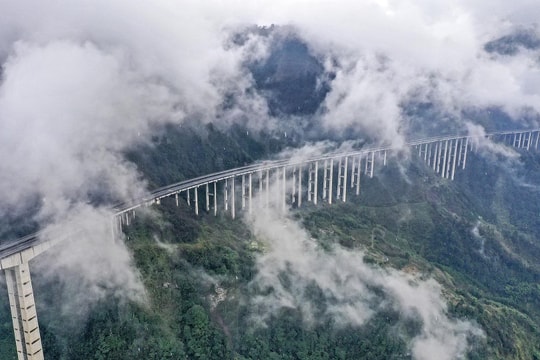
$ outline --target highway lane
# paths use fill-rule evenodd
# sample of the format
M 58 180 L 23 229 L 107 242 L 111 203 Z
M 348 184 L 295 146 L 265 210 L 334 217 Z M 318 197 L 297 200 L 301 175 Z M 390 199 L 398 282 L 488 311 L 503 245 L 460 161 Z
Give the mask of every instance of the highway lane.
M 322 161 L 340 157 L 362 156 L 374 152 L 381 152 L 395 150 L 398 148 L 389 145 L 387 146 L 379 146 L 365 147 L 356 150 L 342 151 L 338 149 L 331 152 L 311 157 L 294 159 L 282 159 L 258 162 L 248 165 L 201 176 L 161 187 L 152 191 L 148 195 L 130 202 L 118 204 L 112 208 L 116 215 L 120 215 L 126 212 L 131 211 L 142 206 L 151 204 L 160 199 L 167 197 L 208 184 L 225 180 L 255 172 L 271 170 L 285 166 L 296 166 L 317 161 Z M 43 230 L 35 233 L 27 235 L 12 242 L 0 246 L 0 259 L 28 248 L 38 243 L 44 234 Z M 477 138 L 477 136 L 467 135 L 449 135 L 442 136 L 409 140 L 404 146 L 413 146 L 442 141 L 458 139 L 466 139 Z M 483 137 L 492 137 L 498 135 L 510 135 L 524 133 L 536 133 L 536 139 L 531 136 L 531 142 L 533 138 L 536 142 L 540 134 L 540 129 L 524 130 L 515 130 L 486 133 Z

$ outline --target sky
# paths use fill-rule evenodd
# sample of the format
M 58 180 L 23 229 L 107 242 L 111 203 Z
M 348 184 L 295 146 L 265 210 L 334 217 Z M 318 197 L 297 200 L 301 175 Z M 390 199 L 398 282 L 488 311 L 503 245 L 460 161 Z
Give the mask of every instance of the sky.
M 147 142 L 159 127 L 169 123 L 180 124 L 188 119 L 204 122 L 222 122 L 225 127 L 242 118 L 255 128 L 270 128 L 278 121 L 269 115 L 265 98 L 251 91 L 255 83 L 244 65 L 254 59 L 263 59 L 268 53 L 268 40 L 252 35 L 243 46 L 231 46 L 231 35 L 251 25 L 288 25 L 298 34 L 328 71 L 336 74 L 318 117 L 325 130 L 339 132 L 352 127 L 364 132 L 377 141 L 402 146 L 409 123 L 402 104 L 410 102 L 430 102 L 441 116 L 425 122 L 454 122 L 457 129 L 483 131 L 463 114 L 475 109 L 499 108 L 518 123 L 537 127 L 540 108 L 540 49 L 521 49 L 513 56 L 485 52 L 484 45 L 491 40 L 526 29 L 537 37 L 539 32 L 535 17 L 539 6 L 537 1 L 467 0 L 432 1 L 428 0 L 406 0 L 324 1 L 320 0 L 226 1 L 151 1 L 85 0 L 72 1 L 0 1 L 0 201 L 0 214 L 24 212 L 37 195 L 41 207 L 35 217 L 42 228 L 86 229 L 80 239 L 62 248 L 74 261 L 52 262 L 50 271 L 71 269 L 94 295 L 87 298 L 100 298 L 101 291 L 93 284 L 107 284 L 104 288 L 124 290 L 130 299 L 144 299 L 144 289 L 123 243 L 102 241 L 111 213 L 107 206 L 89 203 L 93 194 L 100 191 L 117 200 L 129 200 L 147 193 L 147 184 L 133 164 L 123 159 L 122 152 L 136 144 Z M 238 94 L 235 105 L 225 112 L 220 106 L 228 93 Z M 96 262 L 110 265 L 97 273 L 91 264 Z M 118 276 L 108 276 L 113 267 Z M 92 261 L 82 261 L 90 253 Z

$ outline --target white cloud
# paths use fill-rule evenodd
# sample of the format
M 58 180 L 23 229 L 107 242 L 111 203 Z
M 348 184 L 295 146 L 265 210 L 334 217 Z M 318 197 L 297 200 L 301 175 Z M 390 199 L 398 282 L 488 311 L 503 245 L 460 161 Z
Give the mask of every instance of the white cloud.
M 472 345 L 470 341 L 476 337 L 483 337 L 483 331 L 474 323 L 449 317 L 441 286 L 433 279 L 423 279 L 417 275 L 411 275 L 392 269 L 385 269 L 363 262 L 364 252 L 357 250 L 348 250 L 338 246 L 333 246 L 330 251 L 321 249 L 299 224 L 278 215 L 279 211 L 271 210 L 257 212 L 246 219 L 256 237 L 266 243 L 266 251 L 257 258 L 258 271 L 251 285 L 263 291 L 264 295 L 256 296 L 251 303 L 256 321 L 263 322 L 283 307 L 297 308 L 301 311 L 304 319 L 309 323 L 318 321 L 313 301 L 305 290 L 314 284 L 321 290 L 326 307 L 324 315 L 333 317 L 339 325 L 363 326 L 379 311 L 386 308 L 391 308 L 399 312 L 401 321 L 409 319 L 419 320 L 421 324 L 420 332 L 414 335 L 408 344 L 415 359 L 454 359 L 463 358 Z M 385 296 L 376 293 L 373 289 L 379 289 Z M 289 279 L 283 282 L 284 276 Z
M 538 5 L 533 1 L 504 2 L 455 0 L 437 4 L 427 0 L 385 1 L 231 1 L 90 1 L 56 2 L 0 0 L 0 58 L 2 79 L 0 85 L 0 190 L 3 195 L 0 208 L 22 204 L 26 196 L 36 192 L 44 200 L 40 218 L 44 223 L 63 224 L 67 215 L 87 201 L 89 193 L 104 192 L 115 198 L 128 199 L 145 193 L 145 184 L 133 166 L 123 160 L 121 153 L 135 142 L 147 139 L 155 126 L 171 121 L 180 123 L 187 115 L 207 122 L 218 118 L 225 123 L 244 121 L 255 127 L 272 125 L 263 98 L 247 90 L 253 81 L 241 66 L 245 59 L 264 56 L 266 49 L 265 41 L 254 38 L 243 48 L 224 46 L 232 31 L 244 25 L 292 25 L 336 75 L 321 118 L 326 129 L 340 131 L 351 126 L 383 142 L 401 143 L 407 123 L 400 106 L 411 98 L 429 99 L 448 112 L 459 114 L 461 108 L 499 106 L 515 117 L 540 111 L 537 50 L 525 51 L 513 58 L 486 55 L 482 48 L 484 43 L 519 26 L 530 26 Z M 234 93 L 238 104 L 225 115 L 216 110 L 225 94 Z

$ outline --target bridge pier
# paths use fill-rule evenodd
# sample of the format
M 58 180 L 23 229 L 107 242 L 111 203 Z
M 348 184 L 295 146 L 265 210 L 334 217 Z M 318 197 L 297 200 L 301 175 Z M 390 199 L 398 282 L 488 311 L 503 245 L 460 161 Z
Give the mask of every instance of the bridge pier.
M 259 170 L 259 195 L 262 196 L 262 186 L 264 181 L 263 174 L 262 170 Z M 262 199 L 259 203 L 259 207 L 262 207 Z
M 463 147 L 463 156 L 462 169 L 465 169 L 467 157 L 468 141 L 469 139 L 467 138 L 469 137 L 465 138 L 465 143 Z
M 213 194 L 214 212 L 214 216 L 217 216 L 217 183 L 216 180 L 213 184 Z
M 309 167 L 308 180 L 308 201 L 312 201 L 316 206 L 318 199 L 318 161 L 315 161 L 310 163 Z
M 234 175 L 231 179 L 231 215 L 232 219 L 235 219 L 235 179 Z
M 302 199 L 302 167 L 301 163 L 298 167 L 298 187 L 297 206 L 300 207 L 301 207 Z
M 252 188 L 252 173 L 249 173 L 248 178 L 248 211 L 250 215 L 252 212 L 252 193 L 253 195 Z
M 194 188 L 194 198 L 195 214 L 197 215 L 199 214 L 198 199 L 198 186 Z
M 18 360 L 42 360 L 44 359 L 38 322 L 28 262 L 21 262 L 19 265 L 5 269 L 5 273 L 15 338 Z
M 269 206 L 269 189 L 270 175 L 270 171 L 268 168 L 266 171 L 266 179 L 265 188 L 265 192 L 266 208 L 270 207 Z
M 330 160 L 329 173 L 329 177 L 328 193 L 328 203 L 331 204 L 332 204 L 333 189 L 333 174 L 334 160 L 332 157 Z
M 241 177 L 241 209 L 244 210 L 246 206 L 246 188 L 245 175 L 244 173 Z
M 297 178 L 296 173 L 297 175 L 297 169 L 295 165 L 292 170 L 292 177 L 291 196 L 291 202 L 292 204 L 296 202 L 296 198 L 295 200 L 296 194 L 296 186 Z
M 324 201 L 327 197 L 328 179 L 328 160 L 326 159 L 324 160 L 323 171 L 323 189 L 322 198 Z
M 459 139 L 455 139 L 454 150 L 453 154 L 452 167 L 451 176 L 451 180 L 454 180 L 455 173 L 457 160 L 458 147 Z
M 285 212 L 286 210 L 286 200 L 287 196 L 286 181 L 286 167 L 283 167 L 282 170 L 282 197 L 281 195 L 282 203 L 282 211 Z
M 224 210 L 227 211 L 228 211 L 228 179 L 225 179 L 224 188 Z
M 343 158 L 339 158 L 338 177 L 337 194 L 337 198 L 343 200 L 341 201 L 346 202 L 347 180 L 348 162 L 348 158 L 346 155 L 343 160 Z
M 314 169 L 315 163 L 313 162 L 311 162 L 308 167 L 308 183 L 307 200 L 308 202 L 312 201 L 313 191 L 313 185 Z
M 448 151 L 448 140 L 446 140 L 445 143 L 444 151 L 443 156 L 442 171 L 441 176 L 444 178 L 446 178 L 447 161 Z
M 437 172 L 436 169 L 437 171 L 438 154 L 438 142 L 436 142 L 435 145 L 433 157 L 433 171 Z
M 205 185 L 205 194 L 206 212 L 208 213 L 210 210 L 210 200 L 209 185 L 207 182 Z
M 361 169 L 361 165 L 362 159 L 361 155 L 359 156 L 358 157 L 358 162 L 356 180 L 356 195 L 359 195 L 360 193 L 360 187 Z
M 374 160 L 375 152 L 371 151 L 373 152 L 368 153 L 366 157 L 366 162 L 365 173 L 371 178 L 373 178 L 374 170 Z

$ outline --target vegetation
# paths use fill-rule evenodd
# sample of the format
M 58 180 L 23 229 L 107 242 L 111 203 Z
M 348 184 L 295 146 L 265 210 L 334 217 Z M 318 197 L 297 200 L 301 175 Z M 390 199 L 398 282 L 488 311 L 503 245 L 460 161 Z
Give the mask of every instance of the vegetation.
M 127 244 L 142 275 L 148 297 L 146 304 L 131 303 L 112 296 L 102 300 L 92 308 L 84 323 L 71 324 L 56 300 L 61 287 L 34 277 L 35 292 L 46 306 L 38 309 L 45 353 L 48 359 L 338 359 L 364 358 L 375 359 L 411 358 L 408 341 L 419 332 L 419 324 L 413 320 L 403 323 L 399 313 L 389 309 L 380 311 L 363 326 L 340 325 L 330 316 L 311 325 L 297 308 L 283 308 L 269 317 L 264 324 L 254 322 L 249 299 L 263 291 L 249 285 L 257 272 L 256 259 L 264 249 L 264 239 L 257 239 L 242 221 L 204 213 L 197 218 L 184 201 L 177 207 L 174 201 L 165 200 L 155 208 L 160 217 L 138 216 L 125 231 Z M 468 351 L 470 359 L 540 359 L 540 241 L 540 204 L 536 201 L 538 189 L 531 185 L 540 173 L 540 160 L 537 155 L 523 153 L 523 166 L 507 168 L 471 153 L 467 171 L 459 173 L 455 182 L 440 179 L 419 161 L 412 161 L 406 171 L 408 180 L 399 175 L 400 171 L 394 164 L 378 170 L 375 179 L 362 178 L 361 197 L 350 196 L 347 204 L 309 206 L 292 212 L 323 249 L 337 243 L 346 248 L 365 250 L 365 261 L 381 267 L 389 267 L 433 277 L 443 285 L 451 317 L 474 320 L 487 335 Z M 188 132 L 168 131 L 152 145 L 129 154 L 154 186 L 251 161 L 285 145 L 276 137 L 274 145 L 262 134 L 260 139 L 244 139 L 240 128 L 228 135 L 210 126 Z M 3 302 L 0 318 L 0 359 L 16 359 L 8 305 Z M 179 143 L 191 149 L 198 149 L 196 167 L 184 159 L 185 148 L 177 148 Z M 309 290 L 314 303 L 324 307 L 324 299 L 316 286 Z M 229 149 L 235 156 L 225 156 L 221 148 Z M 7 299 L 6 290 L 2 287 L 0 297 Z M 395 336 L 399 326 L 401 335 Z

